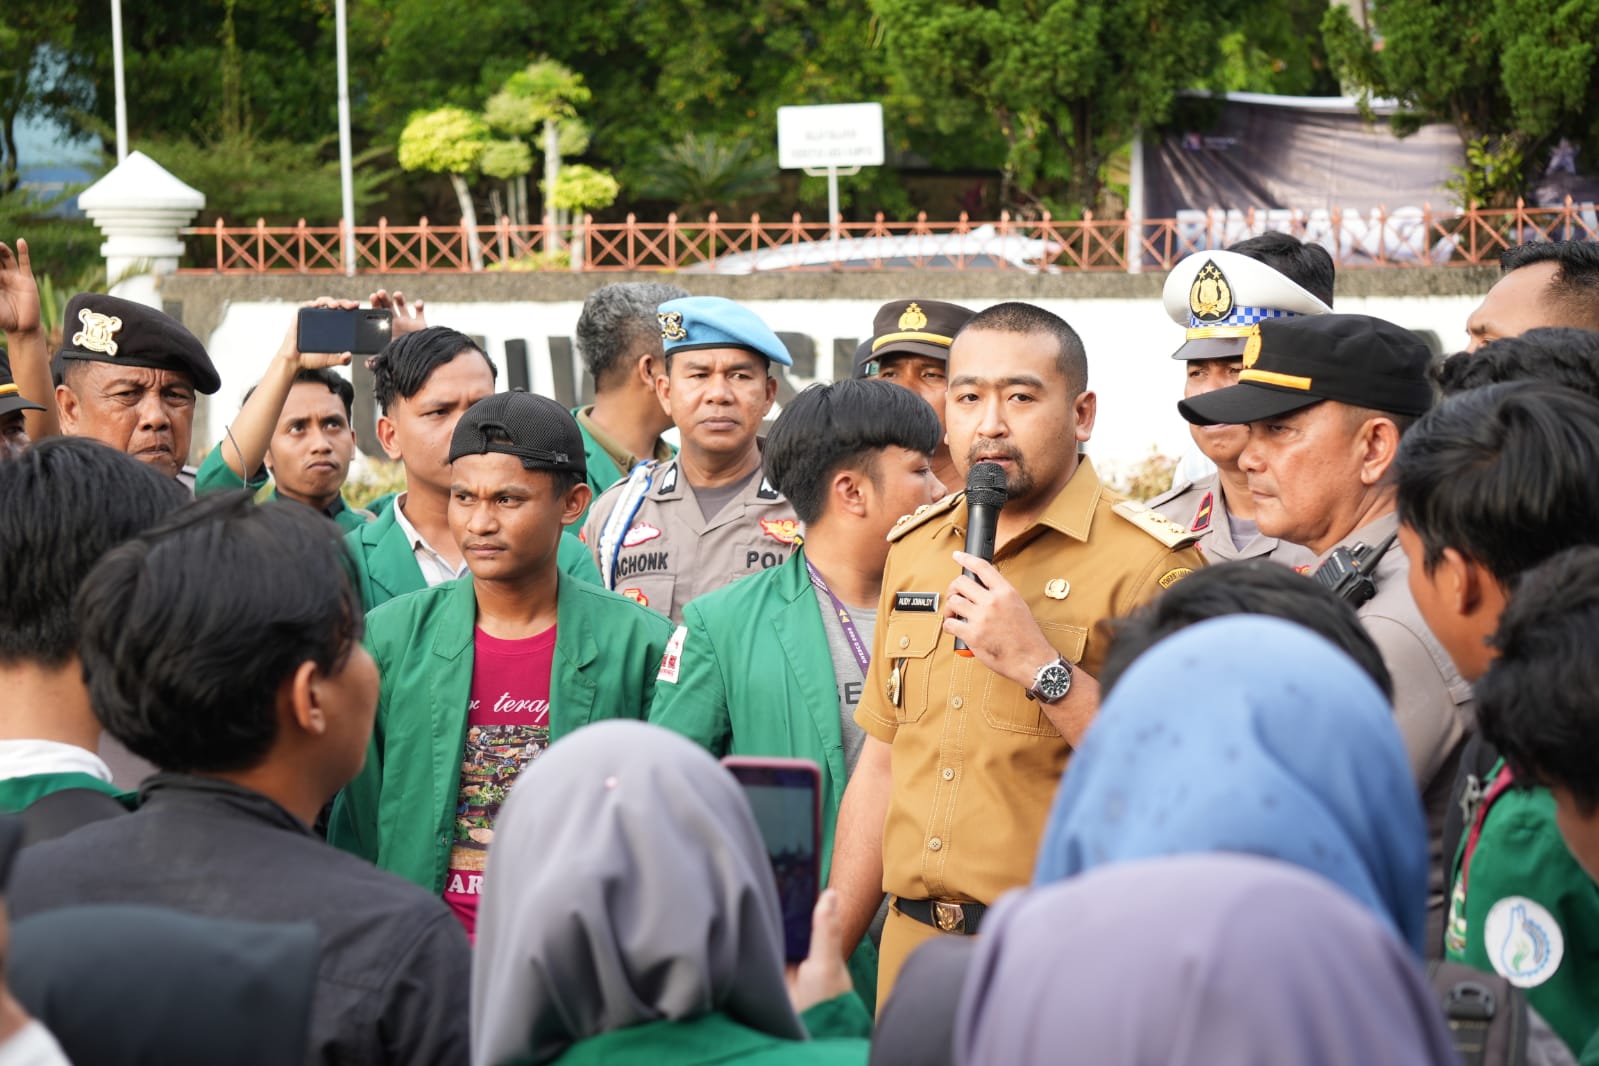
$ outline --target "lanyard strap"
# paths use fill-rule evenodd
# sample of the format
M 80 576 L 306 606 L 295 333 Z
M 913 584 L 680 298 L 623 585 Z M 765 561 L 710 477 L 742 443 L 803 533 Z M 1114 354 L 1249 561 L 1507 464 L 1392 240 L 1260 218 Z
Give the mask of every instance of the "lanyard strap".
M 820 573 L 807 558 L 806 565 L 811 581 L 824 592 L 830 601 L 834 612 L 841 626 L 863 676 L 867 673 L 870 660 L 870 653 L 852 620 L 846 607 L 832 591 Z

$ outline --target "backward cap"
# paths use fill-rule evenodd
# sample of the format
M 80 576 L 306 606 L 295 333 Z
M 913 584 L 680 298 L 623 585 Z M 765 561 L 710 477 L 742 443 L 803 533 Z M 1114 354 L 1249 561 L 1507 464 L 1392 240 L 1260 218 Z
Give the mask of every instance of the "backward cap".
M 1186 329 L 1186 341 L 1171 357 L 1180 360 L 1235 358 L 1242 353 L 1250 330 L 1260 322 L 1332 313 L 1328 305 L 1275 269 L 1241 253 L 1220 250 L 1198 252 L 1181 259 L 1168 276 L 1163 289 L 1163 304 L 1172 320 Z
M 1250 422 L 1286 414 L 1325 400 L 1411 417 L 1422 415 L 1433 405 L 1433 390 L 1429 379 L 1430 349 L 1414 332 L 1382 319 L 1364 315 L 1330 314 L 1262 322 L 1248 340 L 1238 384 L 1179 402 L 1179 411 L 1189 422 L 1200 425 Z
M 565 472 L 586 476 L 586 460 L 583 439 L 576 420 L 569 411 L 550 398 L 517 390 L 488 396 L 475 402 L 461 417 L 452 435 L 449 456 L 451 464 L 463 456 L 496 452 L 518 457 L 525 469 Z
M 187 374 L 197 392 L 210 395 L 219 391 L 221 380 L 202 342 L 181 323 L 162 312 L 139 303 L 100 293 L 79 293 L 68 302 L 63 319 L 63 343 L 55 359 L 58 374 L 63 360 L 103 362 L 118 365 L 165 370 Z
M 664 354 L 669 357 L 678 352 L 707 349 L 736 348 L 748 350 L 764 357 L 771 363 L 792 367 L 792 357 L 786 347 L 764 320 L 746 307 L 725 297 L 692 296 L 671 300 L 659 305 L 657 318 L 661 325 Z

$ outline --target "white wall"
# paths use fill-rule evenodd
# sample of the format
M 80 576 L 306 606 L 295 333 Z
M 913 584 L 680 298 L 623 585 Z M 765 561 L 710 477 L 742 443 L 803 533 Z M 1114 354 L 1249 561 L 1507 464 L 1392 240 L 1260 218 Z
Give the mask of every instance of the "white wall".
M 1090 384 L 1099 393 L 1099 419 L 1089 450 L 1101 466 L 1134 464 L 1153 448 L 1176 457 L 1188 444 L 1187 427 L 1174 408 L 1181 389 L 1180 365 L 1168 356 L 1182 342 L 1182 333 L 1155 300 L 1039 300 L 1041 305 L 1065 317 L 1083 337 L 1090 359 Z M 208 410 L 208 425 L 196 427 L 196 443 L 214 441 L 235 412 L 243 394 L 275 352 L 297 309 L 293 303 L 232 303 L 207 345 L 224 383 Z M 581 307 L 580 301 L 545 303 L 427 303 L 427 319 L 487 338 L 489 354 L 503 365 L 505 340 L 526 339 L 535 391 L 552 391 L 548 337 L 570 336 Z M 818 376 L 824 379 L 849 371 L 847 366 L 831 367 L 834 338 L 865 338 L 880 300 L 760 300 L 747 303 L 777 331 L 806 334 L 816 339 Z M 1464 343 L 1464 323 L 1478 296 L 1340 298 L 1338 311 L 1376 315 L 1412 329 L 1435 331 L 1448 351 Z M 973 299 L 965 303 L 976 310 L 998 301 Z M 796 388 L 811 383 L 795 377 Z

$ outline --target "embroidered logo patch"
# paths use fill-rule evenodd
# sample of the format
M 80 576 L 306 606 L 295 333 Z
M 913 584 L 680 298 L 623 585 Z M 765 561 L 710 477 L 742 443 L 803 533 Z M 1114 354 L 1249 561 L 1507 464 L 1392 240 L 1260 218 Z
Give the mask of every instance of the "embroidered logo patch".
M 1555 974 L 1563 960 L 1564 940 L 1562 931 L 1549 911 L 1531 899 L 1519 896 L 1510 896 L 1498 900 L 1489 911 L 1483 926 L 1484 947 L 1494 970 L 1519 988 L 1531 988 L 1542 984 Z
M 658 674 L 657 681 L 676 684 L 679 678 L 682 651 L 686 636 L 686 627 L 680 625 L 674 631 L 665 648 Z
M 621 595 L 643 606 L 649 606 L 649 599 L 638 587 L 630 587 L 621 590 Z
M 72 343 L 81 349 L 98 352 L 114 357 L 119 349 L 114 335 L 122 328 L 123 322 L 120 317 L 108 315 L 82 307 L 78 316 L 84 328 L 73 335 Z
M 628 530 L 623 539 L 622 547 L 627 548 L 635 547 L 659 537 L 663 534 L 660 529 L 647 523 L 638 523 Z
M 658 320 L 661 327 L 663 341 L 680 341 L 686 339 L 687 334 L 683 324 L 683 317 L 681 312 L 670 312 L 658 313 Z
M 1168 571 L 1157 580 L 1163 589 L 1168 589 L 1174 584 L 1193 573 L 1192 568 L 1178 567 Z
M 792 545 L 799 541 L 800 527 L 797 519 L 760 519 L 759 523 L 765 535 L 783 544 Z

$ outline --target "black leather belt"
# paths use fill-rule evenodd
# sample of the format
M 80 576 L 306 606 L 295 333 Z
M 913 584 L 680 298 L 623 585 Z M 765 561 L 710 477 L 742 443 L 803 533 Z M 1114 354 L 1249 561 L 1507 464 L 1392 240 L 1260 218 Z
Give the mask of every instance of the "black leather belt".
M 944 933 L 959 935 L 975 935 L 987 908 L 985 904 L 969 902 L 950 902 L 928 899 L 913 900 L 896 897 L 894 906 L 904 915 Z

